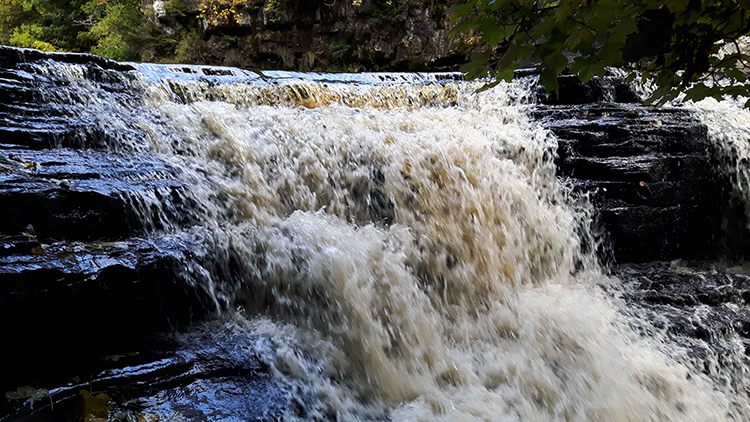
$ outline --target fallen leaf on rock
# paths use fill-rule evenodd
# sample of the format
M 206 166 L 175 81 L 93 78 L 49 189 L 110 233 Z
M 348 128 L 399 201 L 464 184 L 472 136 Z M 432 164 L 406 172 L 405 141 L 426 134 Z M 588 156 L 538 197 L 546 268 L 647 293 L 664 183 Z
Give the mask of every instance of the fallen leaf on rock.
M 23 386 L 14 391 L 5 393 L 6 398 L 10 400 L 23 400 L 30 399 L 36 401 L 40 400 L 46 396 L 50 392 L 47 389 L 35 388 L 28 386 Z
M 106 361 L 112 361 L 116 362 L 120 359 L 126 357 L 126 355 L 108 355 L 103 358 Z
M 106 421 L 112 408 L 110 403 L 111 397 L 104 393 L 93 395 L 88 390 L 80 390 L 79 395 L 80 400 L 77 411 L 79 421 L 84 422 Z
M 31 162 L 27 162 L 23 163 L 23 167 L 30 170 L 35 171 L 39 168 L 39 164 L 38 163 L 34 161 L 29 161 Z
M 40 244 L 41 245 L 35 247 L 31 249 L 31 253 L 36 255 L 40 255 L 44 254 L 46 250 L 49 246 L 48 245 Z

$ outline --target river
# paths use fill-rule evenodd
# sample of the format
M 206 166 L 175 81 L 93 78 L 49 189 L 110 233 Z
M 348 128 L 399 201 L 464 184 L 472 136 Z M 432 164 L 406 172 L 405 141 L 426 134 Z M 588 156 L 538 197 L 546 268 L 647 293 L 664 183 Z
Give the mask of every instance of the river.
M 628 284 L 607 272 L 586 242 L 594 242 L 587 199 L 576 196 L 565 179 L 555 176 L 556 136 L 525 114 L 536 98 L 533 78 L 523 78 L 477 94 L 480 84 L 460 81 L 454 74 L 406 74 L 323 75 L 276 72 L 260 75 L 235 69 L 139 64 L 126 81 L 135 96 L 121 97 L 91 82 L 77 65 L 50 63 L 42 70 L 65 79 L 67 86 L 49 94 L 46 101 L 77 105 L 79 115 L 103 140 L 94 148 L 118 154 L 145 153 L 171 164 L 189 188 L 185 194 L 196 204 L 189 225 L 164 218 L 159 197 L 131 197 L 150 235 L 201 242 L 204 261 L 185 264 L 184 272 L 212 301 L 213 320 L 173 335 L 186 350 L 196 344 L 226 344 L 228 360 L 244 353 L 255 355 L 298 407 L 285 410 L 271 419 L 296 420 L 490 421 L 737 421 L 750 418 L 750 404 L 746 391 L 702 370 L 703 363 L 661 333 L 640 329 L 649 324 L 630 311 L 620 294 Z M 163 394 L 141 400 L 142 411 L 176 420 L 202 420 L 186 413 L 185 398 Z M 243 411 L 204 403 L 205 420 L 243 420 Z M 726 123 L 708 123 L 717 140 Z M 738 196 L 748 197 L 747 183 L 737 183 Z M 746 171 L 734 179 L 750 180 Z

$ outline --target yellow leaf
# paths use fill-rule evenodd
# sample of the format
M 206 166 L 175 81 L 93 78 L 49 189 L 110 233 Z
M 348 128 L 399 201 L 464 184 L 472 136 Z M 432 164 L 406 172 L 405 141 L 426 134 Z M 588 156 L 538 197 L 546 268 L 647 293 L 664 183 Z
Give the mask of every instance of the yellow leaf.
M 79 396 L 81 400 L 78 407 L 78 419 L 82 422 L 87 422 L 106 421 L 112 408 L 110 404 L 111 399 L 107 394 L 103 393 L 93 395 L 88 391 L 80 389 Z

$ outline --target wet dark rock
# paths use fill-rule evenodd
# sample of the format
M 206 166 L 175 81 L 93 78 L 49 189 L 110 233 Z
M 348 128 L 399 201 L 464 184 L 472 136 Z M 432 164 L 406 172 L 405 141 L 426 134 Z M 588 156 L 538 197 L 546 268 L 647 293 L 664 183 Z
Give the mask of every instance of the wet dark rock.
M 98 147 L 117 144 L 116 140 L 108 139 L 100 125 L 106 125 L 101 116 L 127 121 L 120 109 L 124 106 L 134 107 L 142 103 L 135 82 L 134 67 L 92 55 L 69 53 L 49 53 L 28 49 L 18 49 L 0 46 L 0 98 L 4 99 L 0 105 L 0 149 L 40 149 L 52 147 Z M 78 78 L 62 79 L 45 68 L 52 65 L 77 67 L 74 72 L 80 74 Z M 142 139 L 144 134 L 137 129 L 123 128 L 119 136 L 123 138 Z M 109 109 L 109 113 L 95 114 L 90 111 L 92 102 Z
M 557 78 L 559 86 L 557 93 L 543 94 L 541 99 L 543 103 L 559 105 L 562 104 L 570 105 L 575 104 L 588 104 L 603 101 L 607 101 L 621 103 L 640 103 L 642 99 L 620 78 L 607 76 L 603 77 L 595 77 L 586 83 L 583 83 L 576 75 L 562 75 Z
M 745 303 L 745 295 L 750 292 L 750 275 L 743 273 L 742 268 L 728 269 L 697 262 L 686 261 L 658 262 L 638 264 L 624 264 L 616 267 L 615 274 L 623 276 L 633 288 L 632 292 L 628 293 L 628 298 L 642 304 L 646 303 L 657 304 L 673 304 L 695 306 L 703 304 L 713 306 L 731 303 L 741 305 Z
M 82 400 L 80 390 L 106 393 L 111 399 L 109 403 L 113 408 L 112 415 L 139 420 L 178 413 L 187 420 L 218 420 L 225 418 L 248 420 L 280 420 L 283 414 L 305 417 L 305 410 L 317 401 L 312 393 L 275 379 L 258 353 L 257 338 L 248 333 L 241 332 L 235 333 L 218 330 L 211 332 L 198 326 L 186 334 L 155 339 L 130 345 L 129 353 L 109 356 L 100 362 L 100 372 L 93 377 L 75 382 L 68 382 L 63 386 L 50 391 L 44 399 L 34 404 L 12 403 L 14 410 L 8 416 L 15 421 L 75 421 L 76 407 Z
M 559 138 L 556 163 L 559 175 L 566 179 L 576 193 L 588 196 L 596 209 L 594 220 L 604 233 L 601 254 L 604 259 L 619 262 L 641 262 L 677 259 L 708 259 L 744 255 L 749 248 L 746 239 L 747 229 L 726 231 L 730 186 L 729 181 L 718 173 L 706 127 L 685 109 L 602 102 L 586 105 L 539 105 L 529 112 L 532 117 L 539 120 Z M 738 228 L 745 218 L 735 212 L 732 218 Z
M 190 222 L 195 203 L 190 198 L 184 183 L 175 178 L 176 171 L 155 157 L 145 154 L 123 155 L 86 150 L 55 149 L 39 151 L 9 150 L 0 152 L 0 222 L 0 234 L 11 235 L 19 233 L 31 225 L 39 240 L 62 239 L 88 240 L 125 238 L 137 233 L 162 229 L 166 225 L 184 225 Z M 144 204 L 140 194 L 150 192 L 155 199 L 154 204 Z
M 134 239 L 128 241 L 106 242 L 59 242 L 49 245 L 27 240 L 3 241 L 4 251 L 17 251 L 0 255 L 0 320 L 7 321 L 3 328 L 3 343 L 9 346 L 0 349 L 0 358 L 4 362 L 19 362 L 6 368 L 0 383 L 0 390 L 7 391 L 21 385 L 55 379 L 56 374 L 85 371 L 91 360 L 125 349 L 154 333 L 197 321 L 218 310 L 201 286 L 192 284 L 175 267 L 189 261 L 193 247 L 188 240 L 170 238 Z
M 0 348 L 0 360 L 16 364 L 6 366 L 0 379 L 0 391 L 12 391 L 24 385 L 46 386 L 67 385 L 50 392 L 43 404 L 8 402 L 0 416 L 0 420 L 74 420 L 78 391 L 93 388 L 107 393 L 121 405 L 118 411 L 134 413 L 147 408 L 165 415 L 178 411 L 187 417 L 203 418 L 222 413 L 229 415 L 248 415 L 248 419 L 267 420 L 283 411 L 302 412 L 309 406 L 297 402 L 302 395 L 288 393 L 289 386 L 279 384 L 253 354 L 256 340 L 242 333 L 229 339 L 214 337 L 227 335 L 222 331 L 205 331 L 202 337 L 195 334 L 183 345 L 162 341 L 162 335 L 221 315 L 232 305 L 210 278 L 216 276 L 228 282 L 245 268 L 229 248 L 224 256 L 216 256 L 210 243 L 222 235 L 198 228 L 169 234 L 118 241 L 64 241 L 47 244 L 39 242 L 32 233 L 4 237 L 0 244 L 0 320 L 5 321 L 2 340 L 8 347 Z M 127 367 L 118 366 L 120 358 Z
M 117 140 L 107 139 L 86 102 L 96 100 L 98 90 L 105 107 L 111 107 L 110 118 L 118 120 L 119 106 L 139 104 L 139 93 L 127 83 L 134 77 L 127 72 L 132 68 L 92 56 L 71 54 L 53 54 L 0 47 L 0 94 L 6 99 L 0 107 L 0 290 L 0 317 L 4 322 L 0 359 L 6 363 L 0 376 L 0 389 L 5 392 L 29 384 L 62 385 L 73 374 L 93 376 L 102 368 L 97 362 L 104 356 L 124 350 L 157 332 L 201 320 L 218 309 L 216 304 L 207 298 L 207 293 L 185 278 L 183 261 L 191 261 L 194 248 L 189 235 L 174 239 L 161 233 L 191 225 L 199 209 L 184 181 L 179 180 L 179 171 L 152 154 L 133 151 L 105 152 L 81 148 L 105 145 Z M 72 86 L 43 71 L 53 57 L 58 64 L 75 64 L 83 75 L 80 86 Z M 122 136 L 143 136 L 124 127 Z
M 74 53 L 50 53 L 34 49 L 22 49 L 5 46 L 0 46 L 0 67 L 7 69 L 13 68 L 23 63 L 54 59 L 55 61 L 79 64 L 87 64 L 94 65 L 103 69 L 114 70 L 122 72 L 135 69 L 131 65 L 114 61 L 97 56 L 88 54 Z
M 716 376 L 718 367 L 736 368 L 726 372 L 740 378 L 750 363 L 747 353 L 750 348 L 750 310 L 747 305 L 750 294 L 750 275 L 746 268 L 738 267 L 734 268 L 692 261 L 678 261 L 668 262 L 632 263 L 613 267 L 613 273 L 623 281 L 622 297 L 628 304 L 623 311 L 646 323 L 641 329 L 655 332 L 687 351 L 690 358 L 697 362 L 704 362 L 702 371 L 711 376 Z M 744 379 L 725 379 L 721 382 L 743 389 Z M 654 332 L 645 334 L 654 336 Z

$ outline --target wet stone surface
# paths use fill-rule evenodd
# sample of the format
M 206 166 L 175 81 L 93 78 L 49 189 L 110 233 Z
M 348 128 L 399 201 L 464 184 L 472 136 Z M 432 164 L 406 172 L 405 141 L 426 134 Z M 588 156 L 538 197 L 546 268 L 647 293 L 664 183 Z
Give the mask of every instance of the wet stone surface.
M 43 245 L 37 241 L 6 239 L 0 243 L 3 253 L 0 257 L 0 318 L 7 323 L 3 326 L 3 343 L 9 346 L 0 349 L 0 357 L 5 362 L 19 362 L 5 367 L 0 387 L 5 391 L 30 383 L 57 380 L 64 373 L 83 371 L 92 359 L 100 358 L 144 339 L 152 333 L 203 318 L 210 307 L 203 301 L 201 289 L 190 288 L 178 276 L 162 277 L 175 272 L 181 260 L 187 260 L 191 245 L 182 242 L 135 239 L 126 241 L 64 242 Z
M 0 390 L 7 393 L 25 385 L 32 388 L 66 384 L 75 376 L 87 381 L 114 363 L 105 357 L 127 353 L 137 345 L 148 344 L 151 335 L 203 319 L 219 310 L 200 286 L 190 285 L 182 275 L 185 263 L 194 261 L 196 248 L 189 234 L 175 235 L 167 232 L 189 228 L 200 211 L 179 171 L 152 154 L 120 148 L 108 153 L 94 148 L 116 144 L 123 139 L 107 139 L 101 126 L 124 120 L 140 103 L 140 93 L 133 88 L 131 67 L 88 55 L 54 54 L 0 47 L 0 93 L 5 100 L 0 105 L 0 317 L 3 321 L 0 380 Z M 56 76 L 48 68 L 74 65 L 67 71 L 83 73 L 76 85 Z M 24 419 L 15 410 L 26 408 L 21 400 L 6 401 L 0 416 Z M 118 136 L 142 138 L 144 134 L 131 131 L 126 126 Z
M 37 238 L 41 240 L 123 238 L 149 230 L 161 229 L 170 224 L 184 225 L 189 223 L 195 204 L 190 198 L 184 183 L 177 179 L 177 171 L 153 156 L 146 154 L 134 154 L 124 155 L 87 150 L 54 149 L 35 151 L 13 150 L 0 151 L 0 204 L 0 234 L 17 234 L 31 225 Z M 154 197 L 154 204 L 143 203 L 142 197 Z
M 127 119 L 122 110 L 135 108 L 141 104 L 140 93 L 132 82 L 135 77 L 132 66 L 85 54 L 63 53 L 47 53 L 35 50 L 0 46 L 0 98 L 4 99 L 0 104 L 0 149 L 43 149 L 53 147 L 98 147 L 118 144 L 117 139 L 111 139 L 102 128 L 119 119 Z M 54 74 L 48 69 L 55 66 L 71 67 L 70 72 L 82 72 L 83 77 L 77 85 Z M 121 138 L 139 139 L 144 135 L 138 130 L 123 126 L 117 136 Z M 107 113 L 97 114 L 102 108 L 108 109 Z
M 101 372 L 85 380 L 69 380 L 64 386 L 48 391 L 45 397 L 32 405 L 28 402 L 10 419 L 21 421 L 75 421 L 83 399 L 81 391 L 90 391 L 94 394 L 106 394 L 112 407 L 110 415 L 121 420 L 149 420 L 178 415 L 181 420 L 279 420 L 283 414 L 306 417 L 305 409 L 316 402 L 314 395 L 296 386 L 276 380 L 269 372 L 263 358 L 257 350 L 265 350 L 266 345 L 259 345 L 258 338 L 248 333 L 216 330 L 206 326 L 196 328 L 185 334 L 170 335 L 139 342 L 136 348 L 124 348 L 127 352 L 106 356 L 96 364 Z
M 717 376 L 720 368 L 731 367 L 723 374 L 735 374 L 735 378 L 721 381 L 740 391 L 745 391 L 747 380 L 742 376 L 750 365 L 750 310 L 747 306 L 750 296 L 750 273 L 746 267 L 736 267 L 692 261 L 675 260 L 670 262 L 657 262 L 624 264 L 614 268 L 613 273 L 623 281 L 621 296 L 628 305 L 622 309 L 646 324 L 635 328 L 650 337 L 660 336 L 686 349 L 691 360 L 704 363 L 700 370 L 710 376 Z
M 559 138 L 557 165 L 559 174 L 577 193 L 588 196 L 595 207 L 594 224 L 600 227 L 605 236 L 602 243 L 608 247 L 600 252 L 605 260 L 619 262 L 641 262 L 677 259 L 712 259 L 726 255 L 743 256 L 747 250 L 747 242 L 738 239 L 747 238 L 747 229 L 743 227 L 744 216 L 729 207 L 730 186 L 728 180 L 718 174 L 706 128 L 687 109 L 643 106 L 638 104 L 596 103 L 581 105 L 539 105 L 529 112 L 531 117 L 539 121 Z M 736 230 L 725 230 L 725 217 L 731 214 Z

